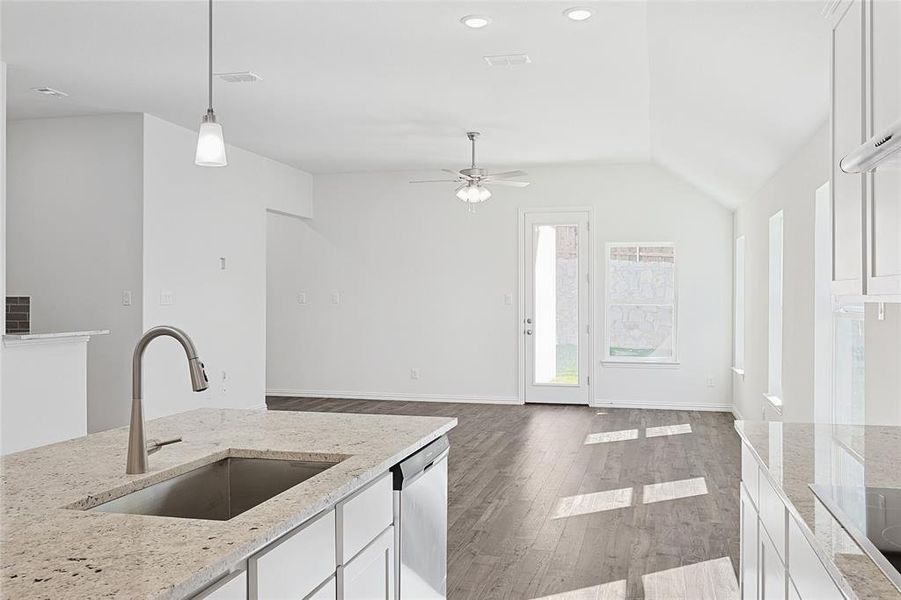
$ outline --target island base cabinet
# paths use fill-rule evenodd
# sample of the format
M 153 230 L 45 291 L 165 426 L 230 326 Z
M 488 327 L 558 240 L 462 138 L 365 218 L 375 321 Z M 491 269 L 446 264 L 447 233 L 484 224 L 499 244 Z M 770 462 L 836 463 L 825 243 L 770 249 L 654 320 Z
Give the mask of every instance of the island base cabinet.
M 338 597 L 347 600 L 394 600 L 394 525 L 387 528 L 368 546 L 346 564 L 338 567 Z
M 747 492 L 743 483 L 740 486 L 741 508 L 741 566 L 740 570 L 741 588 L 741 600 L 759 600 L 759 569 L 758 564 L 759 554 L 758 514 Z

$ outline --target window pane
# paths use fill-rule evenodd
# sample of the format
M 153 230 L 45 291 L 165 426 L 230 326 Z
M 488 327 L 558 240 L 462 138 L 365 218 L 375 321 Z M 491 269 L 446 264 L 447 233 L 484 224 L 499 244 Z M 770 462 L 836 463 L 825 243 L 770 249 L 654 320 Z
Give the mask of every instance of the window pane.
M 674 251 L 672 246 L 655 247 L 641 246 L 611 246 L 608 268 L 607 297 L 608 303 L 655 304 L 673 304 L 675 297 L 675 274 Z
M 609 356 L 614 357 L 629 357 L 673 359 L 674 306 L 661 306 L 610 304 L 607 310 L 607 326 L 609 330 Z
M 577 385 L 579 380 L 579 304 L 578 225 L 540 225 L 535 227 L 535 237 L 536 241 L 534 279 L 535 290 L 534 355 L 534 373 L 535 383 Z
M 745 239 L 743 235 L 736 240 L 735 255 L 735 293 L 734 336 L 734 366 L 739 369 L 744 369 L 745 311 L 745 262 L 744 257 Z
M 834 423 L 843 424 L 863 425 L 865 414 L 865 352 L 863 306 L 848 306 L 835 313 L 834 320 Z

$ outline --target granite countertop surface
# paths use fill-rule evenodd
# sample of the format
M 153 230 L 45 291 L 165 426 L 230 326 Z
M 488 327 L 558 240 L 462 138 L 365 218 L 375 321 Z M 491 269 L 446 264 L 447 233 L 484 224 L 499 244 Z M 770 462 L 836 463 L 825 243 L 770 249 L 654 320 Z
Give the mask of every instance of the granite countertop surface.
M 790 504 L 790 510 L 806 529 L 805 533 L 815 550 L 849 596 L 864 599 L 901 599 L 901 593 L 864 552 L 809 488 L 811 483 L 852 484 L 901 489 L 901 427 L 883 426 L 855 426 L 755 421 L 736 421 L 735 428 L 766 468 L 768 478 Z M 841 477 L 852 477 L 853 481 L 842 481 Z
M 456 426 L 455 418 L 221 409 L 200 409 L 147 422 L 146 437 L 163 439 L 181 435 L 184 439 L 151 455 L 149 474 L 125 475 L 127 428 L 120 428 L 5 456 L 0 461 L 0 592 L 3 598 L 182 598 L 200 590 L 236 566 L 249 555 L 388 470 L 394 464 Z M 281 458 L 303 460 L 342 460 L 335 466 L 227 521 L 219 521 L 92 512 L 81 510 L 229 456 Z
M 2 339 L 7 340 L 25 341 L 34 340 L 47 340 L 104 335 L 109 334 L 110 330 L 86 330 L 84 331 L 60 332 L 39 333 L 17 334 L 4 334 Z

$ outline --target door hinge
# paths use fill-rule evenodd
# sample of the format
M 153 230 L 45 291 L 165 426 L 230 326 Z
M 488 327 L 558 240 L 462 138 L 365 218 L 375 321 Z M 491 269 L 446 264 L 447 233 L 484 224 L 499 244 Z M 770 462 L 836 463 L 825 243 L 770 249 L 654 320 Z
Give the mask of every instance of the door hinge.
M 587 385 L 591 386 L 590 385 L 590 376 L 586 376 L 586 381 Z
M 591 333 L 590 329 L 590 325 L 586 325 L 586 334 L 590 334 Z
M 586 230 L 589 231 L 590 231 L 590 221 L 586 221 Z

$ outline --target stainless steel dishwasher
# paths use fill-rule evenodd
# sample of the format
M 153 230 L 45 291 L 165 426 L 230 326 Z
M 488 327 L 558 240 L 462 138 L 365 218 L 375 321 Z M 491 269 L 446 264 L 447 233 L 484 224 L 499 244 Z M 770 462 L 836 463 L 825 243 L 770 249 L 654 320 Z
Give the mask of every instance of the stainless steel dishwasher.
M 420 600 L 446 598 L 447 528 L 447 459 L 449 451 L 449 443 L 446 436 L 442 436 L 392 468 L 394 487 L 395 559 L 395 597 L 404 600 Z

